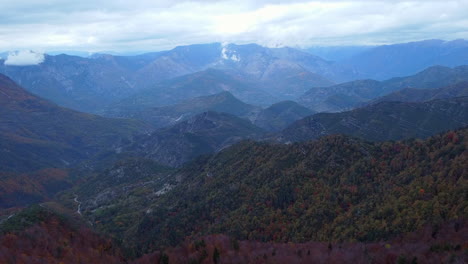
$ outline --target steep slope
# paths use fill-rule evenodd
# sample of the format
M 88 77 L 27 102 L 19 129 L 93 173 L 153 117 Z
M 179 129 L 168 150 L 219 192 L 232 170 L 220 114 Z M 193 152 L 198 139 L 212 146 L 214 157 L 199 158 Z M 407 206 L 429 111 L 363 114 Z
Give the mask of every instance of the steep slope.
M 52 198 L 57 193 L 72 186 L 72 182 L 68 171 L 64 169 L 52 168 L 44 169 L 38 171 L 25 173 L 3 172 L 0 171 L 0 209 L 20 207 L 41 202 Z
M 63 108 L 33 95 L 27 92 L 4 75 L 0 75 L 0 157 L 0 163 L 1 171 L 28 171 L 48 167 L 66 167 L 88 158 L 103 150 L 107 149 L 120 143 L 120 140 L 147 130 L 147 126 L 137 121 L 111 119 L 77 112 Z
M 107 115 L 111 115 L 122 117 L 126 117 L 134 119 L 142 120 L 156 128 L 168 126 L 187 119 L 202 112 L 213 111 L 231 114 L 239 117 L 248 118 L 260 111 L 260 109 L 262 108 L 247 104 L 239 100 L 228 91 L 224 91 L 213 95 L 202 96 L 189 99 L 173 105 L 158 107 L 152 107 L 142 110 L 134 112 L 130 112 L 114 113 L 108 112 Z
M 83 204 L 83 216 L 94 221 L 96 228 L 107 232 L 131 246 L 139 253 L 152 251 L 160 245 L 177 245 L 186 238 L 195 239 L 200 235 L 215 234 L 227 234 L 236 239 L 269 242 L 295 242 L 318 241 L 328 242 L 384 241 L 407 232 L 413 232 L 427 226 L 435 227 L 432 232 L 433 239 L 439 235 L 437 225 L 462 217 L 468 205 L 464 195 L 467 187 L 466 171 L 468 130 L 464 129 L 432 137 L 424 141 L 414 140 L 399 142 L 369 143 L 343 136 L 328 136 L 316 141 L 288 145 L 257 143 L 249 141 L 234 145 L 213 156 L 199 159 L 175 173 L 171 185 L 151 185 L 147 188 L 141 187 L 137 193 L 145 193 L 139 198 L 127 200 L 120 199 L 98 208 L 93 206 L 94 196 L 85 196 L 86 188 L 76 190 Z M 128 207 L 132 204 L 139 204 L 137 212 Z
M 138 70 L 135 74 L 135 80 L 145 80 L 146 85 L 141 85 L 143 89 L 151 88 L 156 83 L 165 80 L 202 71 L 214 66 L 220 59 L 221 53 L 221 45 L 218 43 L 211 43 L 207 44 L 199 44 L 175 47 L 174 49 L 162 52 L 159 56 Z
M 280 59 L 289 61 L 293 62 L 298 65 L 311 72 L 322 76 L 334 82 L 340 82 L 353 80 L 357 79 L 362 76 L 354 68 L 347 65 L 325 60 L 317 56 L 312 55 L 312 54 L 288 47 L 283 48 L 271 49 L 275 57 Z
M 441 88 L 437 89 L 422 89 L 408 88 L 380 97 L 368 103 L 376 103 L 384 101 L 414 102 L 420 102 L 429 101 L 437 99 L 442 99 L 468 96 L 468 81 L 463 81 L 456 84 Z
M 0 223 L 0 263 L 55 263 L 124 263 L 121 251 L 118 247 L 114 245 L 110 239 L 106 239 L 98 235 L 83 225 L 72 222 L 63 216 L 43 207 L 37 205 L 11 216 L 5 221 Z
M 298 120 L 310 115 L 314 113 L 314 112 L 307 108 L 302 106 L 295 102 L 291 101 L 284 101 L 272 105 L 269 107 L 260 111 L 254 118 L 253 123 L 257 126 L 269 131 L 277 131 L 281 130 L 285 128 L 289 125 Z
M 151 159 L 161 164 L 174 167 L 178 167 L 187 162 L 200 155 L 216 152 L 243 139 L 250 138 L 258 138 L 263 134 L 263 130 L 253 125 L 247 120 L 225 113 L 209 112 L 205 112 L 190 118 L 187 120 L 174 125 L 170 127 L 160 129 L 147 136 L 138 139 L 130 146 L 123 149 L 124 152 L 129 152 L 139 157 L 143 157 Z
M 468 97 L 455 98 L 419 103 L 389 102 L 383 102 L 346 112 L 336 113 L 321 113 L 310 116 L 296 122 L 281 132 L 277 139 L 281 141 L 299 141 L 315 139 L 325 135 L 336 134 L 343 134 L 362 138 L 366 140 L 375 141 L 394 140 L 412 138 L 424 138 L 451 129 L 459 128 L 468 125 Z
M 428 89 L 433 89 L 456 84 L 462 81 L 468 81 L 468 66 L 461 66 L 453 68 L 449 68 L 440 66 L 435 66 L 426 69 L 414 75 L 400 78 L 394 78 L 381 82 L 373 80 L 359 80 L 340 84 L 328 87 L 318 88 L 312 88 L 299 99 L 299 102 L 305 106 L 318 112 L 336 112 L 351 109 L 375 98 L 380 97 L 393 92 L 407 88 Z
M 306 91 L 312 87 L 320 87 L 332 85 L 334 80 L 339 80 L 353 78 L 341 76 L 347 74 L 351 76 L 353 72 L 346 69 L 341 69 L 340 66 L 304 52 L 290 48 L 270 49 L 253 44 L 243 45 L 238 45 L 230 44 L 222 47 L 222 59 L 215 67 L 221 69 L 237 72 L 242 77 L 252 81 L 273 95 L 283 99 L 295 99 Z
M 438 65 L 453 67 L 468 64 L 468 41 L 460 39 L 452 41 L 434 40 L 429 40 L 414 42 L 380 46 L 373 48 L 356 55 L 345 61 L 365 76 L 372 79 L 382 80 L 394 77 L 411 75 L 428 67 Z

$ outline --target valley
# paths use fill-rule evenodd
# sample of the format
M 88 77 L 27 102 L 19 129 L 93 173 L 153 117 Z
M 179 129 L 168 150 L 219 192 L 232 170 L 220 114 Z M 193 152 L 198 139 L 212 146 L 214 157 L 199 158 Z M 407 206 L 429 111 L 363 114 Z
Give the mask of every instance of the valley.
M 0 59 L 0 263 L 345 263 L 467 263 L 468 117 L 468 75 L 467 40 L 425 40 L 388 45 L 313 48 L 269 47 L 256 44 L 216 43 L 185 45 L 162 51 L 128 55 L 97 53 L 89 55 L 45 54 L 42 62 L 32 65 L 11 65 L 9 52 Z

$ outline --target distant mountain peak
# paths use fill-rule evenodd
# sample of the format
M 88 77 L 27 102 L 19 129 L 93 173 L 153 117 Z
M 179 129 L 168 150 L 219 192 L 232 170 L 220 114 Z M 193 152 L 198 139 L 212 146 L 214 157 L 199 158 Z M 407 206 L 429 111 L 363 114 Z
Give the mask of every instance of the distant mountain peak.
M 225 90 L 213 95 L 205 96 L 208 97 L 217 98 L 227 100 L 238 100 L 232 93 L 226 90 Z
M 187 132 L 203 131 L 209 129 L 213 129 L 218 126 L 231 127 L 236 127 L 239 123 L 245 126 L 249 126 L 253 127 L 249 121 L 240 118 L 230 114 L 226 113 L 217 112 L 209 110 L 205 112 L 201 113 L 190 118 L 185 121 L 175 125 L 173 128 L 185 130 Z M 259 132 L 261 130 L 258 128 Z
M 254 121 L 254 124 L 262 128 L 266 129 L 270 131 L 278 131 L 285 128 L 292 123 L 297 120 L 301 119 L 314 113 L 313 111 L 293 101 L 288 100 L 286 101 L 282 101 L 274 104 L 260 112 L 256 117 Z
M 446 71 L 448 72 L 452 70 L 452 68 L 445 66 L 439 65 L 436 65 L 429 67 L 417 73 L 416 75 L 421 74 L 425 74 L 433 72 L 437 72 Z

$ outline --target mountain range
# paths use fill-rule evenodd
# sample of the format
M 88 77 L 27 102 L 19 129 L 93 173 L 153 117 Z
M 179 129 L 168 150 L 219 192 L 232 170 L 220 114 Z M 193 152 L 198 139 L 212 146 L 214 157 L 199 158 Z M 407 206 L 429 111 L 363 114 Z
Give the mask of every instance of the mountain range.
M 160 90 L 172 90 L 174 82 L 166 81 L 180 76 L 193 74 L 210 69 L 220 70 L 231 75 L 244 86 L 254 87 L 265 92 L 256 103 L 266 105 L 285 100 L 295 100 L 311 88 L 329 86 L 337 83 L 368 78 L 379 80 L 395 77 L 412 75 L 429 67 L 439 65 L 454 67 L 467 63 L 466 52 L 467 42 L 463 40 L 448 42 L 433 40 L 419 42 L 363 48 L 357 54 L 346 60 L 336 62 L 328 61 L 304 51 L 291 48 L 268 48 L 253 44 L 240 45 L 215 43 L 180 46 L 171 50 L 130 56 L 121 56 L 105 54 L 97 54 L 87 57 L 72 56 L 63 54 L 57 55 L 45 55 L 45 61 L 37 65 L 23 66 L 6 65 L 4 59 L 0 59 L 0 73 L 7 75 L 32 93 L 66 107 L 85 112 L 102 113 L 105 108 L 144 90 L 143 94 L 157 94 L 161 96 L 158 106 L 180 102 L 180 94 L 167 95 Z M 332 103 L 347 105 L 346 100 L 356 100 L 360 98 L 331 98 Z M 226 80 L 208 79 L 217 83 L 213 86 L 221 87 Z M 246 97 L 256 94 L 242 96 L 233 92 L 238 97 L 249 103 L 254 103 Z M 210 95 L 200 93 L 196 96 Z M 378 75 L 383 72 L 388 75 Z M 388 68 L 379 68 L 383 65 Z
M 447 130 L 468 126 L 468 112 L 467 97 L 453 97 L 425 102 L 402 102 L 386 101 L 373 104 L 350 111 L 338 113 L 321 113 L 315 114 L 310 110 L 293 102 L 287 101 L 275 104 L 265 109 L 259 109 L 243 103 L 226 92 L 217 95 L 192 99 L 182 104 L 154 109 L 156 123 L 166 119 L 165 127 L 158 129 L 147 136 L 135 137 L 130 144 L 121 145 L 117 149 L 126 156 L 147 158 L 167 166 L 178 167 L 193 160 L 198 156 L 217 152 L 228 146 L 245 139 L 265 140 L 271 142 L 296 142 L 317 139 L 323 136 L 335 134 L 343 134 L 353 136 L 372 141 L 396 140 L 414 138 L 425 138 Z M 210 106 L 209 102 L 214 103 L 212 109 L 198 108 L 196 102 L 207 102 L 206 106 Z M 226 109 L 218 105 L 232 106 Z M 209 112 L 196 113 L 205 110 Z
M 105 54 L 99 54 L 86 58 L 66 55 L 46 56 L 44 62 L 37 65 L 25 66 L 14 66 L 6 65 L 4 60 L 0 60 L 0 72 L 8 76 L 33 93 L 67 107 L 78 110 L 90 112 L 100 112 L 103 107 L 127 97 L 141 90 L 150 89 L 157 89 L 163 85 L 165 80 L 206 70 L 212 68 L 230 72 L 248 85 L 254 83 L 258 88 L 262 88 L 272 95 L 283 95 L 287 97 L 297 97 L 310 87 L 330 85 L 329 77 L 341 79 L 341 75 L 350 72 L 328 61 L 301 51 L 287 48 L 281 49 L 270 49 L 253 44 L 245 45 L 222 45 L 218 43 L 176 47 L 172 50 L 133 56 L 116 56 Z M 279 83 L 277 76 L 284 76 L 287 81 L 282 79 Z M 175 103 L 170 99 L 166 104 Z
M 110 116 L 115 116 L 141 120 L 156 128 L 160 128 L 170 126 L 201 113 L 211 111 L 222 113 L 227 113 L 245 119 L 249 120 L 255 125 L 268 131 L 279 131 L 295 121 L 312 114 L 314 112 L 304 107 L 293 101 L 284 101 L 273 104 L 266 108 L 263 108 L 245 103 L 238 99 L 228 91 L 225 91 L 212 95 L 196 97 L 171 105 L 159 107 L 144 107 L 145 103 L 139 103 L 134 105 L 135 110 L 129 110 L 130 107 L 117 107 L 114 109 L 121 109 L 119 114 L 110 110 L 106 114 Z
M 358 137 L 366 140 L 375 141 L 395 140 L 411 138 L 425 138 L 440 132 L 466 126 L 468 125 L 468 97 L 457 97 L 459 98 L 441 99 L 418 103 L 404 102 L 380 102 L 375 104 L 345 112 L 337 113 L 321 113 L 313 115 L 297 121 L 282 131 L 279 135 L 277 139 L 284 142 L 291 141 L 301 141 L 315 139 L 325 135 L 336 134 L 343 134 Z
M 361 54 L 365 51 L 370 50 L 376 46 L 372 46 L 366 45 L 368 46 L 315 46 L 303 49 L 305 51 L 330 61 L 334 61 L 339 62 L 344 61 L 356 55 Z
M 354 108 L 374 99 L 405 88 L 428 89 L 434 89 L 455 84 L 459 82 L 468 80 L 468 66 L 459 66 L 454 68 L 450 68 L 441 66 L 433 66 L 422 71 L 414 75 L 403 77 L 393 78 L 385 81 L 367 80 L 360 80 L 348 82 L 328 87 L 316 88 L 311 89 L 299 98 L 298 102 L 311 109 L 318 112 L 336 112 Z
M 468 81 L 462 81 L 455 84 L 440 88 L 436 89 L 424 89 L 406 88 L 389 94 L 378 98 L 368 103 L 373 103 L 385 101 L 413 102 L 420 102 L 429 101 L 437 99 L 444 99 L 458 97 L 464 97 L 468 96 Z
M 131 149 L 125 150 L 131 153 L 137 152 L 139 156 L 148 157 L 170 166 L 179 166 L 201 154 L 214 152 L 245 138 L 262 138 L 266 131 L 276 131 L 286 129 L 273 137 L 283 141 L 293 141 L 316 138 L 331 133 L 343 133 L 373 140 L 386 140 L 413 137 L 426 137 L 441 131 L 466 125 L 466 98 L 438 100 L 420 104 L 385 102 L 338 114 L 323 114 L 313 115 L 290 126 L 295 121 L 312 114 L 312 111 L 293 102 L 283 102 L 264 109 L 243 103 L 227 91 L 216 95 L 191 99 L 181 104 L 157 108 L 149 108 L 130 117 L 145 121 L 154 127 L 168 127 L 160 129 L 145 141 L 137 141 Z M 115 149 L 121 150 L 127 144 L 119 142 L 137 132 L 150 131 L 149 126 L 135 121 L 108 119 L 64 109 L 30 94 L 6 77 L 2 77 L 2 85 L 3 107 L 2 144 L 5 155 L 3 171 L 27 171 L 50 167 L 66 167 L 87 159 L 100 152 Z M 452 70 L 448 68 L 447 80 L 457 80 L 461 66 Z M 443 89 L 451 91 L 463 91 L 463 83 Z M 410 77 L 399 82 L 407 83 L 421 78 Z M 449 94 L 435 89 L 435 94 Z M 90 133 L 82 135 L 82 130 L 89 130 Z M 208 111 L 215 111 L 228 114 L 220 114 Z M 451 92 L 453 96 L 463 94 Z M 397 83 L 394 79 L 390 84 Z M 395 117 L 400 119 L 395 123 Z M 430 87 L 433 82 L 428 81 Z
M 468 60 L 468 41 L 461 39 L 450 41 L 446 41 L 434 39 L 428 40 L 397 44 L 377 46 L 363 51 L 341 61 L 341 63 L 348 64 L 361 74 L 362 77 L 379 80 L 383 80 L 395 77 L 400 77 L 415 74 L 429 67 L 436 65 L 451 67 L 466 65 Z
M 467 202 L 468 76 L 467 42 L 432 40 L 392 45 L 314 48 L 303 50 L 288 47 L 270 48 L 254 44 L 243 45 L 214 43 L 180 46 L 171 50 L 128 56 L 98 53 L 81 57 L 62 54 L 44 56 L 44 61 L 35 65 L 12 65 L 4 55 L 0 59 L 0 263 L 214 263 L 466 263 Z
M 258 105 L 268 105 L 278 100 L 266 91 L 262 90 L 250 83 L 244 81 L 230 74 L 219 70 L 209 69 L 203 71 L 179 77 L 165 81 L 156 85 L 150 89 L 145 89 L 109 106 L 105 113 L 108 112 L 112 115 L 118 116 L 129 112 L 143 110 L 147 108 L 165 106 L 180 103 L 191 98 L 216 94 L 224 91 L 228 91 L 246 103 L 254 103 Z

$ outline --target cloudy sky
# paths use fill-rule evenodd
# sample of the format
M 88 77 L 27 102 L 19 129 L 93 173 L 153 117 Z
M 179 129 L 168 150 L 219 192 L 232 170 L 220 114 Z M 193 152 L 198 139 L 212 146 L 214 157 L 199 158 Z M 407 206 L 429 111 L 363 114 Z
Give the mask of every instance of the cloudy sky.
M 361 45 L 394 43 L 436 38 L 450 40 L 461 38 L 468 39 L 468 0 L 422 0 L 404 1 L 398 0 L 364 1 L 293 1 L 266 0 L 248 1 L 243 0 L 229 1 L 203 0 L 193 1 L 161 0 L 12 0 L 0 0 L 1 11 L 0 20 L 0 51 L 32 49 L 40 51 L 75 50 L 92 52 L 103 51 L 129 52 L 136 51 L 154 51 L 168 49 L 178 45 L 213 42 L 256 43 L 268 46 L 290 46 L 299 47 L 331 45 Z

